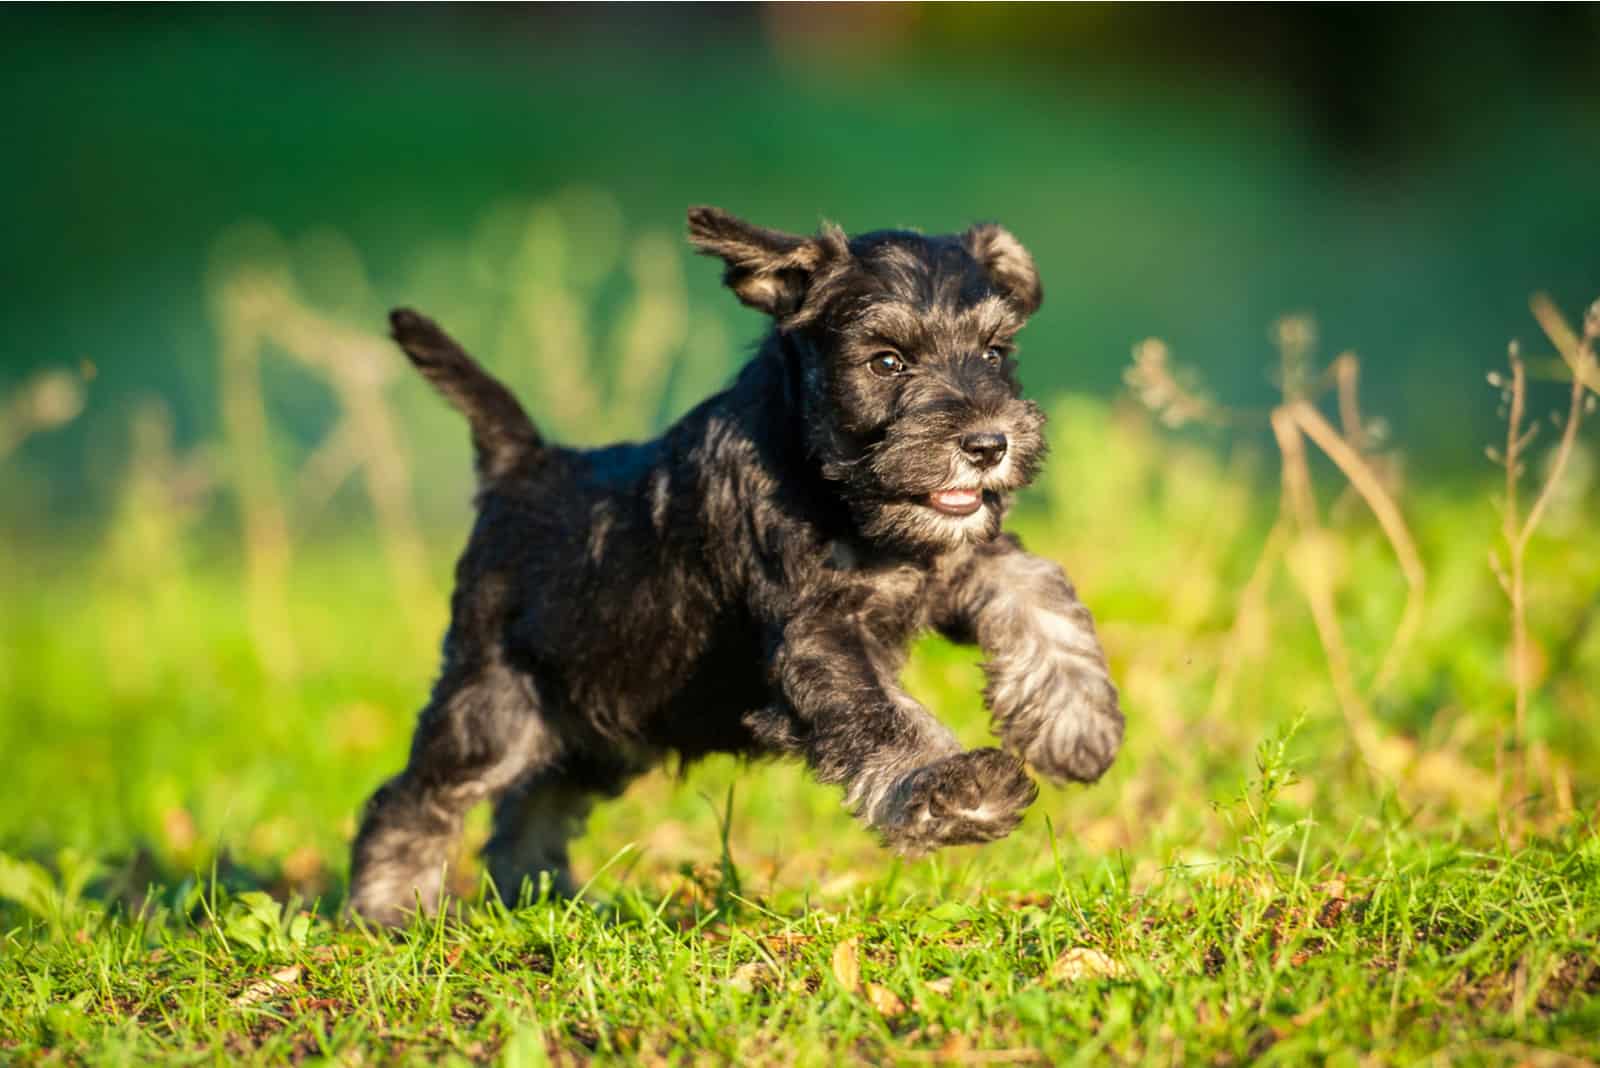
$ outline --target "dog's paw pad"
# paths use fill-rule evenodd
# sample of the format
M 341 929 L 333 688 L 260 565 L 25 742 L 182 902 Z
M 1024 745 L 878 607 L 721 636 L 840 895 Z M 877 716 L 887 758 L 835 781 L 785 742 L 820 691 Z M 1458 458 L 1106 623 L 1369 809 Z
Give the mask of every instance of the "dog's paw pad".
M 1037 789 L 1018 758 L 997 749 L 983 749 L 953 755 L 909 773 L 895 793 L 891 815 L 881 828 L 888 842 L 913 853 L 950 845 L 985 842 L 1005 836 L 1017 826 L 1024 811 L 1037 796 Z

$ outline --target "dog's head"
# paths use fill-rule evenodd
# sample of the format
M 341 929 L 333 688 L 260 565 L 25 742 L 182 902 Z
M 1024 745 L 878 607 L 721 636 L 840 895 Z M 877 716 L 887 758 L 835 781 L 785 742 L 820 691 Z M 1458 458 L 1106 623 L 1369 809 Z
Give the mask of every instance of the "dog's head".
M 957 236 L 928 236 L 902 231 L 881 231 L 849 238 L 833 226 L 810 238 L 757 227 L 711 207 L 689 211 L 689 236 L 697 248 L 726 262 L 724 281 L 744 303 L 771 315 L 798 370 L 807 438 L 827 477 L 837 483 L 865 537 L 914 552 L 939 552 L 997 536 L 1009 493 L 1031 481 L 1044 454 L 1043 413 L 1021 396 L 1014 363 L 1015 336 L 1043 299 L 1032 257 L 1010 233 L 993 224 L 977 225 Z

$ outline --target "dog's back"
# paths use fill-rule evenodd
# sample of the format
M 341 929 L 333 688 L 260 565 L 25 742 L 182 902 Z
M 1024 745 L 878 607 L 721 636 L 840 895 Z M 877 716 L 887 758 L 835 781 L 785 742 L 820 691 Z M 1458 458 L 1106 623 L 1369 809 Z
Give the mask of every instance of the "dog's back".
M 762 703 L 770 682 L 763 675 L 763 639 L 742 598 L 745 575 L 761 562 L 710 548 L 738 544 L 718 528 L 750 516 L 741 486 L 692 480 L 684 455 L 722 448 L 754 451 L 743 430 L 730 424 L 741 402 L 723 393 L 690 413 L 662 439 L 585 450 L 540 444 L 536 452 L 520 452 L 501 475 L 485 479 L 478 496 L 478 519 L 459 565 L 449 647 L 455 655 L 504 657 L 510 665 L 541 681 L 540 706 L 572 736 L 627 742 L 692 759 L 708 752 L 757 748 L 742 719 Z

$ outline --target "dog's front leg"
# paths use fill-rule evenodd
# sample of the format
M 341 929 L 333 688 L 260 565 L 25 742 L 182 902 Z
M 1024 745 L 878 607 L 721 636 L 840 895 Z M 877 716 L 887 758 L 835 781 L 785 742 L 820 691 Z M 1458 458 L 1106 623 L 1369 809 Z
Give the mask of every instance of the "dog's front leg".
M 846 803 L 889 844 L 912 854 L 948 845 L 994 840 L 1012 831 L 1038 791 L 1017 758 L 995 748 L 965 751 L 952 733 L 894 682 L 895 658 L 851 621 L 816 617 L 797 620 L 785 627 L 773 660 L 773 675 L 782 698 L 781 723 L 767 736 L 782 735 L 781 747 L 802 752 L 819 781 L 844 786 Z
M 1099 778 L 1113 761 L 1123 738 L 1124 720 L 1090 614 L 1059 565 L 1027 553 L 1009 535 L 977 550 L 952 585 L 947 606 L 950 628 L 974 636 L 986 655 L 987 699 L 1001 743 L 1035 769 L 1056 780 L 1090 782 Z

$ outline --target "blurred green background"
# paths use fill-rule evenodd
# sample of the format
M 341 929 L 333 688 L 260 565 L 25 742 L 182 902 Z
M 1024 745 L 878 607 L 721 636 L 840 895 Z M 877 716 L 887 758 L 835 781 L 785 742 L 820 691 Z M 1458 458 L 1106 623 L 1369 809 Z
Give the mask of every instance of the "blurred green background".
M 808 231 L 826 217 L 854 230 L 902 224 L 936 232 L 995 217 L 1021 235 L 1042 265 L 1048 303 L 1025 339 L 1026 380 L 1036 392 L 1114 393 L 1134 342 L 1157 334 L 1231 400 L 1270 398 L 1268 325 L 1286 311 L 1315 314 L 1327 350 L 1362 353 L 1369 409 L 1385 417 L 1413 467 L 1435 477 L 1489 475 L 1480 447 L 1496 435 L 1495 396 L 1482 382 L 1511 337 L 1535 338 L 1525 300 L 1537 288 L 1576 310 L 1600 291 L 1600 82 L 1592 66 L 1600 24 L 1596 6 L 1268 10 L 1086 6 L 723 7 L 170 9 L 8 11 L 2 42 L 9 165 L 0 172 L 0 214 L 6 239 L 0 396 L 46 365 L 94 365 L 84 418 L 18 448 L 0 481 L 12 529 L 51 537 L 108 508 L 138 397 L 163 397 L 180 448 L 215 439 L 220 425 L 218 323 L 211 302 L 220 254 L 290 263 L 303 302 L 353 326 L 378 331 L 385 306 L 408 301 L 444 317 L 515 382 L 544 417 L 562 406 L 543 370 L 567 357 L 522 337 L 498 346 L 509 294 L 549 262 L 495 254 L 497 234 L 515 236 L 530 205 L 566 204 L 565 257 L 580 264 L 587 246 L 652 234 L 674 244 L 691 331 L 668 353 L 663 397 L 639 423 L 659 424 L 726 375 L 761 324 L 716 289 L 716 268 L 690 259 L 677 240 L 686 204 L 713 202 L 767 224 Z M 261 373 L 280 448 L 313 447 L 338 408 L 317 379 L 269 361 Z M 401 402 L 407 428 L 428 476 L 461 468 L 460 431 L 408 386 Z M 599 263 L 583 296 L 596 333 L 624 300 L 628 271 Z M 567 435 L 594 441 L 651 426 L 608 426 L 604 404 Z M 586 371 L 620 373 L 600 342 Z

